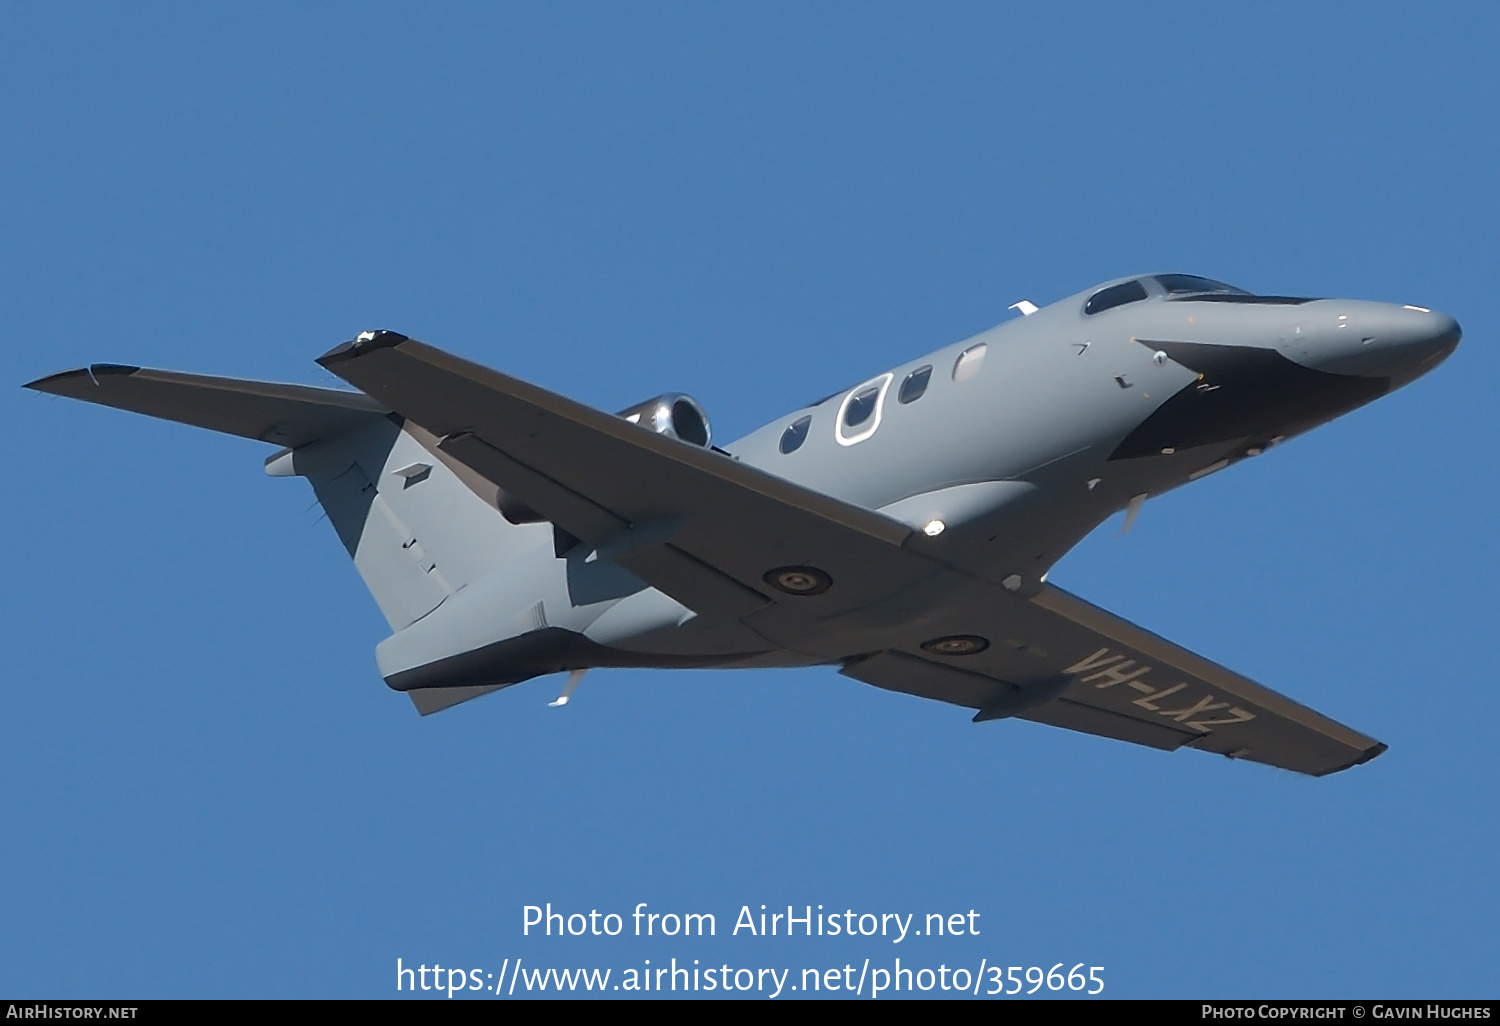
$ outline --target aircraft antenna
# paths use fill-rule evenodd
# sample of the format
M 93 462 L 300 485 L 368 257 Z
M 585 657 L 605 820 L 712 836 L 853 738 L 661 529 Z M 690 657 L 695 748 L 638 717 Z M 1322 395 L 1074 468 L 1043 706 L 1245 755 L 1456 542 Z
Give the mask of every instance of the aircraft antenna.
M 571 671 L 558 698 L 547 704 L 551 708 L 556 708 L 566 706 L 581 680 L 587 671 L 586 669 L 576 669 Z

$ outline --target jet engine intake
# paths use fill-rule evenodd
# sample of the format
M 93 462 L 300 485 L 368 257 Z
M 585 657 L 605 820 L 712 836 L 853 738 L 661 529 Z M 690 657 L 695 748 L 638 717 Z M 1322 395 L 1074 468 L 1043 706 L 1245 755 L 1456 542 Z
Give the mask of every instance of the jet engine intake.
M 679 393 L 668 393 L 630 407 L 620 412 L 618 416 L 658 433 L 706 448 L 711 447 L 711 427 L 706 413 L 698 402 L 689 396 Z

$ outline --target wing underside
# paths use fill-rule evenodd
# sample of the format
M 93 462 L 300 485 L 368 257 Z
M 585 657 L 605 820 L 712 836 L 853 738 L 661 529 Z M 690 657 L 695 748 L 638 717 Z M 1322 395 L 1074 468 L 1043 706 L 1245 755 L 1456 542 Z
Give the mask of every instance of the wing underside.
M 1010 716 L 1167 750 L 1188 747 L 1320 776 L 1368 761 L 1387 747 L 1250 680 L 1049 584 L 1033 599 L 1008 605 L 973 603 L 943 624 L 956 635 L 985 638 L 989 647 L 971 655 L 943 656 L 909 645 L 849 661 L 841 672 L 868 683 L 976 709 L 977 721 Z
M 365 394 L 306 386 L 208 376 L 114 364 L 95 364 L 89 367 L 59 373 L 28 383 L 27 388 L 293 448 L 360 426 L 388 411 Z

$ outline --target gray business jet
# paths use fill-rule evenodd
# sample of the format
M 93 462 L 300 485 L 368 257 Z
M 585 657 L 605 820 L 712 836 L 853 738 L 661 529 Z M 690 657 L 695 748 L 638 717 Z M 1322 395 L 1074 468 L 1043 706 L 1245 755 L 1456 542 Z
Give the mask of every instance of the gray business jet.
M 707 413 L 690 396 L 668 393 L 612 416 L 390 331 L 365 332 L 317 361 L 359 392 L 220 378 L 108 364 L 47 376 L 26 387 L 273 443 L 269 475 L 306 477 L 393 632 L 375 651 L 382 676 L 424 715 L 539 675 L 571 671 L 554 706 L 564 704 L 588 667 L 766 667 L 827 665 L 871 685 L 976 710 L 975 721 L 1014 717 L 1168 750 L 1187 747 L 1319 776 L 1369 761 L 1387 746 L 1046 583 L 1048 568 L 1103 520 L 1124 509 L 1127 529 L 1147 498 L 1221 470 L 1412 381 L 1449 356 L 1461 337 L 1454 318 L 1412 305 L 1257 295 L 1194 275 L 1153 274 L 1111 282 L 1043 308 L 1018 302 L 1019 317 L 787 414 L 723 448 L 713 444 Z

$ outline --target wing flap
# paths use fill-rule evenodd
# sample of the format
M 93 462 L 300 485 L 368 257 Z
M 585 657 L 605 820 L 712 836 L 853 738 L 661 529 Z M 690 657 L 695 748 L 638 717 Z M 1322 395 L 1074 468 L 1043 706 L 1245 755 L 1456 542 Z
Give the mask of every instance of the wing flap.
M 1010 685 L 985 675 L 967 671 L 958 667 L 940 664 L 899 651 L 883 651 L 846 662 L 840 671 L 844 675 L 881 688 L 976 709 L 982 708 L 993 702 L 1002 692 L 1012 690 Z
M 90 367 L 62 372 L 32 382 L 24 386 L 40 392 L 72 398 L 292 448 L 361 426 L 372 418 L 386 415 L 388 410 L 367 395 L 307 386 L 207 376 L 113 364 L 95 364 Z
M 1077 703 L 1064 698 L 1032 711 L 1018 714 L 1020 718 L 1043 724 L 1155 748 L 1165 751 L 1173 751 L 1193 741 L 1196 735 L 1159 724 L 1151 723 L 1104 709 Z
M 449 436 L 438 444 L 441 451 L 517 495 L 534 508 L 547 511 L 551 520 L 575 536 L 592 542 L 597 548 L 628 535 L 631 525 L 617 515 L 508 456 L 469 431 Z M 767 598 L 667 543 L 619 552 L 610 558 L 693 610 L 711 609 L 722 615 L 741 617 L 767 604 Z

